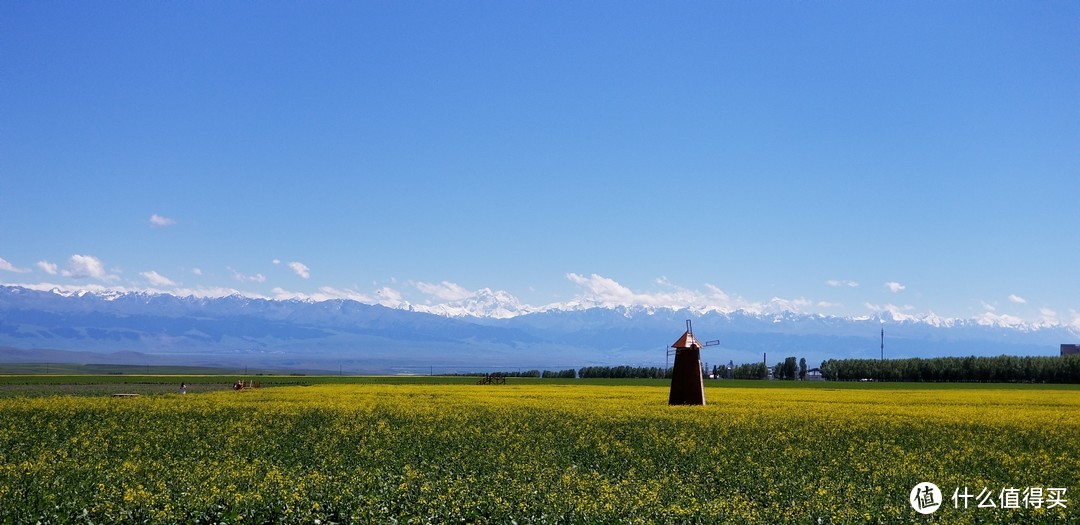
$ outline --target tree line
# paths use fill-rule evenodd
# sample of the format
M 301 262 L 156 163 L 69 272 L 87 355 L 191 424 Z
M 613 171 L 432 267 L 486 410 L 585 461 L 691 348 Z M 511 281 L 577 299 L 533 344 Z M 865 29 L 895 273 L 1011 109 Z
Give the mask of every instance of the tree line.
M 1026 382 L 1049 383 L 1080 383 L 1080 355 L 1058 357 L 1053 356 L 944 357 L 923 359 L 917 358 L 881 360 L 869 359 L 851 359 L 829 360 L 823 361 L 820 368 L 823 377 L 828 380 L 848 380 L 958 382 Z
M 535 370 L 496 372 L 474 372 L 447 374 L 458 376 L 482 376 L 489 375 L 507 377 L 538 378 L 616 378 L 620 379 L 631 378 L 647 378 L 658 379 L 671 378 L 671 368 L 624 366 L 594 366 L 584 367 L 578 370 L 572 369 L 567 369 L 555 371 L 547 370 Z
M 763 363 L 750 363 L 748 364 L 741 364 L 730 369 L 730 378 L 737 379 L 767 379 L 769 374 L 769 368 Z
M 481 377 L 489 375 L 494 376 L 522 378 L 568 378 L 572 379 L 577 377 L 575 369 L 566 369 L 557 371 L 532 369 L 523 371 L 483 372 L 473 372 L 446 374 L 452 376 Z
M 583 378 L 645 378 L 660 379 L 671 378 L 672 368 L 648 367 L 618 366 L 591 366 L 581 368 L 578 372 L 578 377 Z
M 441 375 L 450 376 L 475 377 L 491 376 L 512 377 L 523 377 L 527 378 L 536 377 L 541 377 L 542 373 L 540 370 L 518 370 L 514 371 L 479 372 L 450 373 Z M 544 373 L 548 373 L 550 371 L 544 371 Z
M 713 367 L 713 377 L 720 378 L 747 379 L 769 379 L 770 368 L 765 364 L 760 362 L 744 364 L 737 366 L 729 363 L 729 368 Z M 773 379 L 785 380 L 806 379 L 808 371 L 806 359 L 793 357 L 788 357 L 782 362 L 777 363 L 771 370 Z
M 576 378 L 576 370 L 572 369 L 564 369 L 566 370 L 554 371 L 544 370 L 541 377 L 546 378 L 567 378 L 571 379 Z
M 820 371 L 823 379 L 837 381 L 857 381 L 862 380 L 918 382 L 1018 382 L 1053 383 L 1080 383 L 1080 355 L 1060 356 L 1025 356 L 916 358 L 883 360 L 871 359 L 834 359 L 821 362 Z M 493 374 L 508 377 L 565 378 L 604 378 L 627 379 L 634 378 L 671 379 L 672 368 L 624 366 L 590 366 L 577 369 L 497 372 Z M 808 372 L 805 358 L 788 357 L 771 368 L 762 362 L 737 365 L 713 366 L 711 370 L 713 378 L 746 379 L 768 379 L 771 371 L 773 379 L 788 380 L 805 379 Z M 482 373 L 469 373 L 460 375 L 485 375 Z

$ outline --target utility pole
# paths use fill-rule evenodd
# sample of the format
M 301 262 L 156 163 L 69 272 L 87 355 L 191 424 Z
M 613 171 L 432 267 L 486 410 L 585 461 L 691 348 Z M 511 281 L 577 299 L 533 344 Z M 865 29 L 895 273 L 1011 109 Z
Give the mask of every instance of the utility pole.
M 884 359 L 884 323 L 882 320 L 881 327 L 881 361 L 885 360 Z

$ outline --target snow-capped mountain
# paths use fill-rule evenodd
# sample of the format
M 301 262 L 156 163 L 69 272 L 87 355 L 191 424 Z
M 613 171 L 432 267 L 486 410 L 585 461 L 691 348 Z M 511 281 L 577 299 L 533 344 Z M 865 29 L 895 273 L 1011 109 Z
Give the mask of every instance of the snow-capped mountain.
M 543 309 L 523 304 L 514 296 L 504 291 L 494 291 L 488 288 L 483 288 L 464 298 L 433 305 L 411 305 L 413 310 L 447 317 L 460 318 L 484 318 L 505 319 L 542 311 Z
M 28 359 L 25 350 L 42 349 L 101 353 L 134 352 L 192 364 L 263 363 L 267 366 L 335 369 L 346 364 L 356 370 L 374 371 L 415 367 L 576 367 L 594 364 L 664 364 L 666 347 L 683 333 L 685 320 L 690 318 L 700 339 L 721 341 L 703 356 L 706 361 L 742 363 L 795 355 L 815 363 L 827 358 L 876 357 L 880 354 L 880 331 L 885 330 L 886 357 L 957 355 L 1056 355 L 1059 344 L 1080 339 L 1075 331 L 1061 326 L 1003 325 L 976 319 L 965 320 L 885 314 L 878 317 L 846 318 L 781 311 L 770 312 L 732 311 L 631 306 L 599 307 L 587 304 L 553 305 L 541 308 L 526 306 L 508 294 L 485 290 L 439 305 L 400 305 L 397 309 L 345 299 L 270 299 L 244 296 L 198 297 L 145 292 L 36 290 L 15 286 L 0 286 L 0 346 L 23 350 L 20 359 Z

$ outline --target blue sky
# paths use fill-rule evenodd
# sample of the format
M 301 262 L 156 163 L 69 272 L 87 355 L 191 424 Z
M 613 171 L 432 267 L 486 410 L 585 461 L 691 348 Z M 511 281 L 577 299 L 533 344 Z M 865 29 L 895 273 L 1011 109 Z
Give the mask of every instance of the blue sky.
M 1080 324 L 1080 205 L 1080 4 L 1073 2 L 914 2 L 151 2 L 4 2 L 0 14 L 0 282 L 217 294 L 233 290 L 270 297 L 341 296 L 422 304 L 461 299 L 482 288 L 504 291 L 529 306 L 589 299 L 599 303 L 707 303 L 859 316 L 890 310 L 911 314 Z

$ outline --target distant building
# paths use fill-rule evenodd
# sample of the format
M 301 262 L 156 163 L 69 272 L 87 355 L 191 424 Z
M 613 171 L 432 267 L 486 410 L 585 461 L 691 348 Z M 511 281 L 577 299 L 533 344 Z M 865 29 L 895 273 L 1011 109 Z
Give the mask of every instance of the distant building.
M 1080 354 L 1080 344 L 1060 344 L 1060 355 L 1063 356 Z

